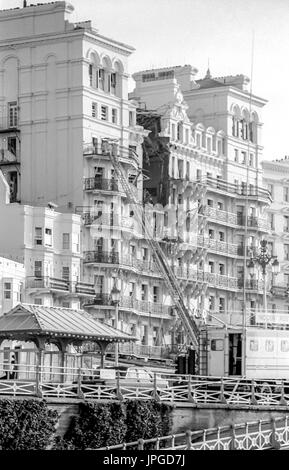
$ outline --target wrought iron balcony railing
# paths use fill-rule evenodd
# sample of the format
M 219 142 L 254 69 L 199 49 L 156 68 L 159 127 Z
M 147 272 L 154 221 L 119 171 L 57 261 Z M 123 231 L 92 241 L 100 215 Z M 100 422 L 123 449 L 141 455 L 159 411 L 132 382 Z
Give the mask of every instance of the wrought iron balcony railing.
M 91 144 L 85 144 L 83 148 L 83 155 L 86 157 L 95 157 L 93 156 L 100 157 L 98 156 L 108 157 L 110 154 L 112 152 L 118 156 L 120 160 L 124 160 L 127 162 L 135 163 L 139 163 L 139 158 L 137 154 L 134 149 L 125 147 L 114 143 L 110 143 L 107 141 L 101 143 Z
M 238 290 L 238 279 L 228 275 L 224 275 L 220 274 L 207 272 L 202 270 L 195 270 L 191 268 L 181 267 L 172 267 L 175 274 L 178 278 L 186 279 L 191 281 L 207 283 L 212 286 L 218 288 L 225 288 L 227 289 Z
M 114 264 L 119 264 L 119 253 L 117 252 L 94 251 L 86 251 L 82 254 L 84 254 L 84 263 L 95 263 Z
M 210 218 L 219 222 L 223 222 L 231 225 L 242 226 L 244 227 L 246 221 L 245 216 L 239 215 L 235 213 L 229 212 L 212 207 L 206 205 L 203 210 L 203 214 Z M 267 219 L 259 217 L 251 216 L 247 216 L 247 226 L 250 228 L 255 228 L 259 230 L 270 231 L 270 225 Z
M 158 302 L 152 302 L 141 300 L 136 299 L 132 296 L 124 296 L 120 298 L 119 309 L 124 309 L 133 310 L 149 314 L 162 315 L 170 315 L 171 311 L 171 307 Z M 114 305 L 110 294 L 104 293 L 96 294 L 94 298 L 87 301 L 86 306 L 101 306 L 114 307 Z
M 275 285 L 273 284 L 271 288 L 271 292 L 273 296 L 284 298 L 288 298 L 289 296 L 289 284 L 285 284 L 284 282 L 283 284 L 279 283 L 281 284 Z
M 245 282 L 245 288 L 248 290 L 263 291 L 264 287 L 264 283 L 262 280 L 250 279 L 246 279 Z M 242 278 L 238 278 L 238 285 L 239 289 L 243 289 L 244 287 L 244 279 Z
M 113 191 L 119 191 L 119 185 L 117 180 L 115 179 L 108 179 L 96 177 L 92 177 L 88 178 L 84 178 L 84 190 L 88 191 L 89 190 L 94 190 Z
M 85 225 L 89 226 L 94 225 L 101 226 L 120 227 L 123 229 L 133 229 L 137 227 L 137 222 L 131 217 L 123 217 L 113 213 L 105 213 L 97 212 L 99 213 L 88 212 L 84 212 L 82 215 L 83 220 Z
M 220 178 L 216 178 L 208 176 L 195 181 L 198 183 L 206 185 L 211 189 L 227 193 L 236 195 L 242 197 L 257 198 L 261 198 L 267 200 L 272 201 L 271 193 L 268 189 L 255 185 L 248 185 L 244 184 L 242 185 L 229 182 Z

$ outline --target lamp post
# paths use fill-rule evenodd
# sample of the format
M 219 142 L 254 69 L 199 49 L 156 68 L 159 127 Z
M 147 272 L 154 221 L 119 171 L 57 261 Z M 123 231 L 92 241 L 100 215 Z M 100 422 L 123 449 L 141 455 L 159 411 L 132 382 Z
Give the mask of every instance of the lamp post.
M 113 289 L 112 287 L 111 296 L 113 304 L 115 307 L 115 328 L 118 329 L 118 325 L 119 321 L 118 317 L 119 315 L 119 311 L 120 293 L 121 293 L 119 289 L 117 288 L 116 284 L 116 280 L 115 278 Z M 119 353 L 118 342 L 116 342 L 115 345 L 115 366 L 118 366 Z
M 266 280 L 267 266 L 270 265 L 272 266 L 272 272 L 276 275 L 279 271 L 279 263 L 276 256 L 271 255 L 268 250 L 267 245 L 267 240 L 261 240 L 260 244 L 261 248 L 259 252 L 255 255 L 252 254 L 250 260 L 248 264 L 248 270 L 250 275 L 253 276 L 255 272 L 255 268 L 257 264 L 261 265 L 264 284 L 263 297 L 263 304 L 265 316 L 267 313 L 267 307 L 266 284 Z

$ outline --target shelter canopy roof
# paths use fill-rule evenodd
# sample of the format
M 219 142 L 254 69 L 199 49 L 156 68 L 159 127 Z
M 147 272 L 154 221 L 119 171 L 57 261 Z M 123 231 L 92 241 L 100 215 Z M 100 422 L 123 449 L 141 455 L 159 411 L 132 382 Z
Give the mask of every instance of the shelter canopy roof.
M 48 307 L 40 305 L 28 304 L 19 304 L 0 318 L 0 338 L 16 338 L 20 336 L 28 338 L 27 340 L 33 336 L 69 338 L 86 341 L 121 342 L 134 341 L 136 338 L 119 330 L 98 321 L 82 310 L 77 310 L 61 307 Z

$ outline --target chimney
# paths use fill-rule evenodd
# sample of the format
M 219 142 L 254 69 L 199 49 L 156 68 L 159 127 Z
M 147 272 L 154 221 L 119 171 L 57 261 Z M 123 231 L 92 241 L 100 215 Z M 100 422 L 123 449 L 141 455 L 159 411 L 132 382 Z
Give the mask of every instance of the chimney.
M 24 0 L 23 3 L 23 8 L 26 8 L 27 6 L 27 0 Z

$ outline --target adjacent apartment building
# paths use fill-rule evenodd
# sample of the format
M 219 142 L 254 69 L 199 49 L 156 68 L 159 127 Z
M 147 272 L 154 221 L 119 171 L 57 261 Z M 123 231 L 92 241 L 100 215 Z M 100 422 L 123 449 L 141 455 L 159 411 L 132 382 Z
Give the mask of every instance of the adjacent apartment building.
M 268 309 L 270 313 L 282 314 L 288 314 L 289 284 L 289 156 L 272 161 L 263 161 L 262 163 L 264 174 L 264 179 L 272 195 L 273 202 L 268 209 L 268 219 L 271 231 L 268 239 L 270 252 L 278 258 L 280 265 L 280 272 L 276 275 L 272 274 L 270 280 L 270 286 L 271 298 L 269 298 Z
M 17 207 L 12 208 L 29 228 L 26 237 L 24 258 L 28 261 L 26 294 L 34 301 L 52 302 L 57 305 L 70 303 L 73 308 L 78 302 L 94 316 L 136 335 L 146 351 L 157 352 L 161 345 L 170 343 L 171 301 L 156 270 L 141 227 L 135 216 L 136 211 L 117 177 L 110 159 L 111 152 L 117 155 L 132 191 L 142 206 L 143 183 L 142 170 L 142 141 L 148 133 L 136 123 L 136 104 L 128 98 L 128 59 L 134 48 L 101 35 L 89 22 L 73 23 L 73 6 L 65 1 L 47 3 L 0 11 L 0 147 L 1 151 L 0 168 L 10 188 L 9 202 Z M 55 291 L 55 283 L 59 287 L 76 286 L 77 280 L 93 284 L 94 297 L 80 299 L 71 292 L 67 295 Z M 120 290 L 119 309 L 119 324 L 115 324 L 115 309 L 111 297 L 113 286 Z M 82 218 L 80 234 L 77 216 Z M 39 294 L 45 287 L 46 293 L 44 297 Z M 150 213 L 152 224 L 156 217 Z M 2 210 L 13 210 L 7 207 Z
M 183 287 L 188 306 L 208 316 L 201 343 L 204 354 L 202 371 L 235 374 L 244 373 L 245 344 L 243 344 L 243 329 L 253 312 L 263 309 L 263 279 L 261 271 L 258 267 L 252 277 L 247 270 L 248 260 L 259 251 L 260 240 L 268 236 L 270 230 L 265 209 L 271 204 L 271 194 L 263 182 L 261 165 L 262 153 L 261 131 L 262 127 L 262 109 L 267 100 L 248 93 L 249 79 L 242 75 L 213 78 L 209 70 L 204 78 L 197 80 L 195 76 L 197 71 L 193 66 L 181 66 L 141 71 L 133 75 L 136 85 L 131 97 L 138 102 L 137 122 L 151 132 L 144 140 L 144 173 L 148 178 L 143 182 L 147 199 L 163 207 L 166 216 L 163 241 L 167 253 L 175 253 L 171 258 L 172 266 Z M 177 215 L 173 223 L 169 220 L 172 207 Z M 192 235 L 192 224 L 195 237 L 188 239 L 188 233 Z

